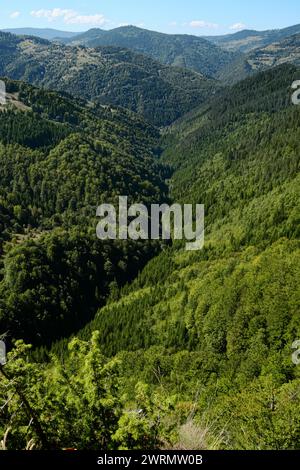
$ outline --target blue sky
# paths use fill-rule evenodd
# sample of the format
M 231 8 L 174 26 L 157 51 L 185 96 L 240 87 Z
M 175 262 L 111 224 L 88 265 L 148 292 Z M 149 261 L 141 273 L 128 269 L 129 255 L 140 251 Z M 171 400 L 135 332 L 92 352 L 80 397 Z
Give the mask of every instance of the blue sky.
M 154 0 L 91 0 L 87 1 L 75 0 L 9 0 L 0 0 L 0 29 L 23 27 L 27 26 L 43 28 L 47 27 L 72 31 L 84 31 L 93 27 L 109 29 L 126 24 L 132 24 L 149 29 L 171 33 L 185 33 L 199 35 L 213 35 L 234 32 L 244 28 L 262 30 L 267 29 L 280 28 L 300 23 L 299 6 L 299 0 Z

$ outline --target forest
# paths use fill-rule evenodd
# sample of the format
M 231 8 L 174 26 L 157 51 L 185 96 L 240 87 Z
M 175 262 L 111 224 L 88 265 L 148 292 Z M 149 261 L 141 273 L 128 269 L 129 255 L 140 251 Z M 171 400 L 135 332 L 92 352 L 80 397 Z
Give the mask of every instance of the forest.
M 100 46 L 87 52 L 83 46 L 66 46 L 0 32 L 0 70 L 7 89 L 7 105 L 0 105 L 0 337 L 7 345 L 7 363 L 0 365 L 0 440 L 2 449 L 46 449 L 122 450 L 127 449 L 292 450 L 300 447 L 300 369 L 292 360 L 292 343 L 300 337 L 300 205 L 300 107 L 291 103 L 291 84 L 300 77 L 300 67 L 288 63 L 253 74 L 230 86 L 190 70 L 159 64 L 156 60 L 119 47 Z M 130 203 L 156 204 L 168 202 L 205 204 L 205 249 L 188 253 L 184 241 L 101 241 L 96 238 L 96 207 L 101 203 L 117 203 L 119 195 L 127 195 Z M 63 90 L 52 83 L 65 72 L 57 58 L 68 53 L 70 61 L 88 60 L 89 66 L 68 80 Z M 48 52 L 42 81 L 37 68 L 44 47 Z M 23 59 L 28 42 L 35 50 L 29 62 Z M 101 80 L 95 80 L 101 68 Z

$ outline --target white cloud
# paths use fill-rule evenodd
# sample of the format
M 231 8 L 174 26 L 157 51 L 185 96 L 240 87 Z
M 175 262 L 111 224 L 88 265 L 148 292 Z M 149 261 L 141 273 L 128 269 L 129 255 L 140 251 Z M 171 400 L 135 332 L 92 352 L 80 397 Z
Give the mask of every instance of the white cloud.
M 19 17 L 21 13 L 19 12 L 21 11 L 14 11 L 16 12 L 12 12 L 10 15 L 10 18 L 15 19 Z
M 175 21 L 173 21 L 169 23 L 169 25 L 174 27 L 177 26 L 177 22 Z
M 39 10 L 35 10 L 31 11 L 31 16 L 38 18 L 46 18 L 50 22 L 51 22 L 61 17 L 65 24 L 75 24 L 96 25 L 101 26 L 107 23 L 107 19 L 102 14 L 86 15 L 80 15 L 77 11 L 69 9 L 53 8 L 55 9 L 49 10 L 43 9 Z
M 236 23 L 232 25 L 228 28 L 231 30 L 239 31 L 245 29 L 246 27 L 247 26 L 243 23 Z
M 69 16 L 65 19 L 65 23 L 68 24 L 84 24 L 89 25 L 87 24 L 93 25 L 97 25 L 101 26 L 107 23 L 107 21 L 103 14 L 96 14 L 94 15 L 75 15 Z
M 73 12 L 75 14 L 77 13 L 72 10 L 63 9 L 57 8 L 53 8 L 55 9 L 49 10 L 43 9 L 31 11 L 31 16 L 38 18 L 46 18 L 50 21 L 52 21 L 57 18 L 61 17 L 65 17 L 69 14 Z
M 219 25 L 215 23 L 212 23 L 201 20 L 194 20 L 189 23 L 189 25 L 190 27 L 195 28 L 201 28 L 216 29 L 220 26 Z

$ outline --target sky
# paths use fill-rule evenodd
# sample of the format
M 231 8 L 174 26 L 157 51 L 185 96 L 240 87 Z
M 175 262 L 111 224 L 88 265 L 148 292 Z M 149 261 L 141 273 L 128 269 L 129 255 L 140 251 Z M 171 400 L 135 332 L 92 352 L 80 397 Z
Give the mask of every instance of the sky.
M 45 28 L 53 28 L 68 31 L 84 31 L 96 27 L 104 29 L 110 29 L 120 26 L 131 24 L 144 28 L 169 33 L 203 35 L 215 35 L 233 33 L 243 29 L 253 29 L 260 30 L 281 28 L 300 23 L 300 13 L 299 0 L 154 0 L 91 0 L 87 1 L 75 0 L 0 0 L 0 29 L 24 27 Z

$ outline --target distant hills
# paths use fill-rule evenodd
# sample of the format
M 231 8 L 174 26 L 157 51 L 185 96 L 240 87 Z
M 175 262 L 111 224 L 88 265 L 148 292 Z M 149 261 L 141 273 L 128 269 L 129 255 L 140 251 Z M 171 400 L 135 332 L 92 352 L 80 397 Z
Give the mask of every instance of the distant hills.
M 134 54 L 143 54 L 164 65 L 189 69 L 202 74 L 209 78 L 235 82 L 244 78 L 258 70 L 262 70 L 287 62 L 298 64 L 299 46 L 297 38 L 300 33 L 300 25 L 295 25 L 286 28 L 262 31 L 244 30 L 230 35 L 201 37 L 192 35 L 172 34 L 166 34 L 131 26 L 125 26 L 109 30 L 94 28 L 82 33 L 66 32 L 53 29 L 45 29 L 25 28 L 8 30 L 16 35 L 40 37 L 60 45 L 91 48 L 108 47 L 112 46 L 132 51 L 130 63 L 135 63 Z M 123 105 L 122 100 L 118 100 L 117 104 Z M 131 109 L 135 110 L 139 107 L 137 104 Z M 288 53 L 291 47 L 293 52 Z
M 77 46 L 70 47 L 50 42 L 40 38 L 16 36 L 8 33 L 0 33 L 0 75 L 29 82 L 50 89 L 67 92 L 76 97 L 94 101 L 100 104 L 109 104 L 126 108 L 138 113 L 155 125 L 164 126 L 169 124 L 194 107 L 199 105 L 220 87 L 216 81 L 208 79 L 201 74 L 182 68 L 166 66 L 148 57 L 127 49 L 116 47 L 101 47 L 94 49 Z
M 234 64 L 243 62 L 244 55 L 254 50 L 264 48 L 300 33 L 300 24 L 282 29 L 262 31 L 246 30 L 223 36 L 213 36 L 201 37 L 189 35 L 171 35 L 150 31 L 132 26 L 121 27 L 108 31 L 93 29 L 73 37 L 62 40 L 66 43 L 73 45 L 84 45 L 90 47 L 109 45 L 124 47 L 142 52 L 165 64 L 189 68 L 215 78 L 221 78 L 224 70 L 231 69 Z M 284 48 L 289 47 L 284 44 Z M 238 78 L 244 78 L 244 75 Z
M 240 31 L 236 33 L 220 36 L 208 36 L 204 38 L 229 51 L 246 53 L 254 49 L 263 47 L 275 42 L 277 42 L 290 36 L 300 33 L 300 24 L 285 28 L 263 31 L 247 30 Z
M 64 42 L 73 45 L 84 45 L 89 47 L 106 46 L 118 46 L 127 48 L 148 55 L 164 64 L 188 68 L 212 77 L 216 76 L 219 70 L 232 62 L 236 54 L 222 49 L 203 38 L 190 35 L 171 35 L 143 29 L 133 26 L 126 26 L 107 31 L 96 29 L 92 29 L 84 33 L 74 37 L 66 39 Z
M 78 35 L 80 33 L 76 32 L 72 32 L 62 31 L 50 28 L 14 28 L 12 29 L 5 29 L 1 31 L 6 32 L 7 32 L 18 35 L 25 35 L 36 36 L 45 39 L 49 40 L 62 39 L 66 39 L 74 37 Z
M 231 83 L 242 79 L 257 72 L 264 71 L 282 64 L 289 63 L 298 66 L 300 65 L 300 33 L 297 34 L 273 43 L 261 48 L 255 49 L 246 55 L 241 57 L 234 63 L 222 70 L 219 78 L 226 82 Z

